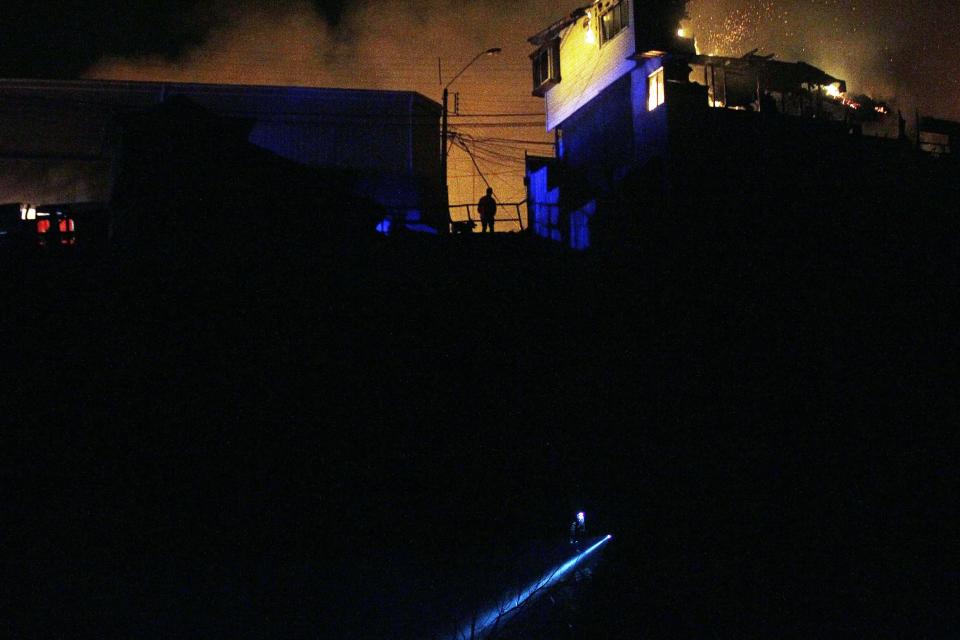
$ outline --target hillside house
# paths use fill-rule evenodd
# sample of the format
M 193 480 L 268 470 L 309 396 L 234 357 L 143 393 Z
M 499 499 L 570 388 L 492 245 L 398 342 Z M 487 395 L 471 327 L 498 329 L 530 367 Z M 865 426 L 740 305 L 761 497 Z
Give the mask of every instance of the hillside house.
M 723 211 L 774 211 L 800 189 L 809 189 L 834 202 L 869 191 L 903 169 L 904 129 L 901 119 L 900 141 L 863 134 L 889 127 L 890 108 L 863 96 L 848 96 L 846 82 L 804 62 L 784 62 L 753 51 L 739 58 L 701 55 L 693 39 L 650 29 L 636 0 L 600 0 L 579 8 L 530 38 L 533 94 L 544 98 L 547 129 L 557 134 L 556 158 L 528 158 L 529 224 L 534 233 L 581 250 L 593 245 L 630 243 L 656 215 L 690 220 L 696 213 L 718 215 Z M 950 149 L 948 135 L 938 149 Z

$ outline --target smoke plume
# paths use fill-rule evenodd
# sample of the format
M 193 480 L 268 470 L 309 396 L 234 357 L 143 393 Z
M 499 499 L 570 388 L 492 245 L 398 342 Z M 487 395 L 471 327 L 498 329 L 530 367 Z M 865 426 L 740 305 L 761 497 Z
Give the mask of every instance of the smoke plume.
M 471 144 L 483 177 L 463 150 L 455 146 L 450 155 L 451 201 L 475 203 L 490 181 L 500 201 L 517 202 L 524 199 L 523 170 L 524 151 L 549 155 L 551 138 L 544 129 L 542 100 L 531 96 L 528 37 L 571 9 L 565 2 L 512 3 L 499 0 L 483 0 L 467 3 L 439 0 L 407 0 L 365 1 L 351 4 L 334 28 L 309 2 L 295 0 L 278 3 L 210 4 L 205 18 L 212 26 L 201 43 L 182 51 L 178 57 L 106 57 L 86 72 L 87 78 L 361 88 L 372 89 L 413 90 L 439 101 L 441 93 L 441 74 L 444 84 L 479 52 L 492 47 L 502 47 L 502 55 L 479 60 L 452 85 L 451 110 L 458 105 L 461 116 L 452 118 L 452 127 L 474 140 Z M 492 117 L 473 117 L 477 114 L 505 114 Z
M 203 26 L 204 35 L 174 56 L 104 57 L 85 74 L 93 78 L 414 90 L 438 101 L 444 84 L 479 51 L 501 46 L 502 56 L 481 59 L 452 86 L 461 116 L 452 118 L 453 126 L 470 141 L 483 177 L 465 152 L 455 146 L 451 154 L 450 181 L 453 202 L 475 202 L 490 181 L 501 201 L 521 201 L 525 195 L 522 181 L 524 152 L 548 154 L 551 137 L 544 132 L 542 100 L 531 97 L 528 37 L 584 2 L 557 0 L 518 3 L 501 0 L 477 0 L 467 3 L 450 0 L 362 0 L 346 5 L 335 26 L 307 0 L 253 1 L 203 0 L 190 10 L 189 21 Z M 874 0 L 869 8 L 842 0 L 690 0 L 684 25 L 695 34 L 702 52 L 737 56 L 757 47 L 787 60 L 804 60 L 848 81 L 851 92 L 863 92 L 910 108 L 916 103 L 925 113 L 960 119 L 960 79 L 954 72 L 960 57 L 960 43 L 945 27 L 958 23 L 956 0 Z M 635 0 L 637 13 L 649 24 L 671 25 L 682 14 L 683 0 Z M 481 117 L 475 114 L 508 114 Z
M 177 57 L 105 57 L 87 71 L 88 78 L 414 90 L 439 101 L 442 86 L 479 52 L 495 46 L 504 49 L 499 57 L 481 59 L 450 88 L 459 95 L 452 103 L 462 115 L 452 118 L 453 127 L 465 136 L 461 142 L 469 146 L 476 162 L 455 145 L 450 160 L 451 201 L 475 203 L 489 182 L 502 202 L 524 200 L 523 153 L 550 155 L 552 137 L 544 131 L 543 100 L 531 96 L 528 37 L 570 12 L 585 1 L 555 0 L 517 3 L 504 0 L 476 0 L 468 3 L 454 0 L 364 0 L 346 5 L 335 27 L 306 0 L 283 0 L 279 2 L 244 2 L 211 2 L 193 10 L 197 19 L 209 27 L 200 44 L 186 48 Z M 651 24 L 669 24 L 672 32 L 683 13 L 684 0 L 635 1 Z

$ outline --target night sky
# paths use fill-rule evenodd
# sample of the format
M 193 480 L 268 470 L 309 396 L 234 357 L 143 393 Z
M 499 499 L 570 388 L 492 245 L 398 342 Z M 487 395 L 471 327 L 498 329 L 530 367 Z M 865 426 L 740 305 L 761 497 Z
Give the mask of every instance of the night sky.
M 524 152 L 549 156 L 552 137 L 543 130 L 543 101 L 530 95 L 527 38 L 579 4 L 562 0 L 520 3 L 492 0 L 464 3 L 438 0 L 389 0 L 381 2 L 306 1 L 150 0 L 131 4 L 101 0 L 76 6 L 25 2 L 4 11 L 9 28 L 3 40 L 0 73 L 4 77 L 73 77 L 375 88 L 416 91 L 440 100 L 437 59 L 442 57 L 445 80 L 486 47 L 503 47 L 503 56 L 481 60 L 450 89 L 460 93 L 460 117 L 453 119 L 454 130 L 462 132 L 501 202 L 521 201 L 525 194 L 522 182 Z M 951 0 L 847 2 L 835 0 L 691 0 L 686 26 L 695 32 L 702 52 L 738 55 L 756 47 L 786 59 L 803 59 L 849 81 L 851 91 L 867 93 L 911 113 L 915 105 L 928 114 L 960 119 L 960 43 L 945 26 L 957 23 L 957 3 Z M 467 155 L 456 147 L 451 154 L 450 180 L 453 203 L 475 202 L 487 187 Z
M 459 95 L 460 115 L 452 118 L 452 129 L 466 136 L 481 169 L 502 203 L 524 200 L 523 178 L 524 152 L 551 155 L 553 137 L 543 129 L 543 100 L 531 96 L 528 37 L 573 7 L 557 0 L 523 5 L 496 0 L 472 3 L 409 1 L 346 2 L 216 2 L 191 0 L 177 3 L 154 1 L 132 5 L 102 1 L 82 8 L 43 12 L 39 8 L 19 9 L 16 22 L 26 26 L 1 46 L 11 52 L 0 65 L 0 75 L 8 77 L 93 77 L 97 78 L 415 90 L 439 102 L 438 58 L 442 58 L 445 83 L 478 52 L 495 46 L 504 49 L 501 56 L 481 59 L 450 88 Z M 476 202 L 487 187 L 468 156 L 455 146 L 451 153 L 449 177 L 452 203 Z M 37 32 L 49 33 L 38 46 Z
M 476 48 L 492 42 L 508 48 L 506 65 L 526 67 L 524 39 L 579 3 L 550 0 L 518 5 L 497 0 L 463 3 L 432 0 L 373 2 L 318 1 L 236 2 L 217 0 L 148 0 L 132 3 L 98 0 L 73 6 L 60 3 L 22 2 L 5 6 L 6 30 L 3 41 L 0 74 L 7 77 L 71 77 L 85 74 L 116 75 L 118 57 L 141 70 L 165 62 L 209 79 L 208 65 L 219 63 L 223 79 L 233 80 L 230 65 L 245 67 L 255 81 L 270 81 L 263 67 L 269 61 L 277 83 L 293 82 L 290 66 L 320 59 L 338 66 L 297 74 L 304 83 L 326 82 L 436 88 L 435 57 L 441 56 L 453 66 Z M 921 105 L 943 116 L 960 117 L 960 44 L 949 27 L 960 20 L 960 9 L 954 0 L 871 0 L 858 3 L 835 0 L 691 0 L 689 22 L 704 52 L 737 55 L 756 47 L 788 59 L 803 59 L 849 80 L 857 88 L 885 97 L 920 98 Z M 344 74 L 344 63 L 351 58 L 364 61 L 365 73 Z M 528 94 L 525 73 L 512 97 L 519 102 Z M 262 30 L 271 33 L 272 41 L 262 38 Z

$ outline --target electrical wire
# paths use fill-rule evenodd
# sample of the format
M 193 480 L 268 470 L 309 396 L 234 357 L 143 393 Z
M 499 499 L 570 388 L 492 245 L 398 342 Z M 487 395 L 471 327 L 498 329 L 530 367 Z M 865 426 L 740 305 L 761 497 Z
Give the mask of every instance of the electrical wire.
M 515 143 L 521 145 L 532 145 L 555 146 L 555 141 L 540 141 L 520 139 L 510 138 L 501 138 L 491 137 L 489 138 L 475 138 L 476 141 L 492 143 Z
M 483 113 L 461 114 L 450 114 L 449 117 L 465 117 L 463 118 L 472 117 L 484 118 L 505 117 L 544 117 L 544 113 L 540 112 L 527 112 L 525 113 L 521 112 L 519 113 Z
M 483 173 L 478 164 L 473 154 L 467 146 L 467 145 L 461 143 L 459 145 L 468 155 L 472 161 L 475 168 L 480 176 L 484 181 L 489 188 L 490 184 L 486 177 Z

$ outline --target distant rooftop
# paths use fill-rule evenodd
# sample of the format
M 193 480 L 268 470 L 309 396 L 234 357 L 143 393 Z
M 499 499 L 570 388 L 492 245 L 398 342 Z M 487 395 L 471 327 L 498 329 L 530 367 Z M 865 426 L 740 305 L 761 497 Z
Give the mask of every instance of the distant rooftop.
M 81 98 L 85 94 L 96 95 L 95 102 L 121 105 L 160 102 L 168 96 L 180 94 L 195 97 L 246 99 L 247 106 L 253 106 L 258 99 L 268 99 L 274 108 L 279 103 L 295 104 L 333 102 L 339 103 L 376 104 L 382 109 L 382 102 L 401 103 L 440 112 L 441 104 L 416 92 L 406 91 L 341 88 L 197 83 L 181 82 L 84 79 L 58 80 L 54 79 L 0 79 L 0 97 L 49 97 L 57 95 Z

